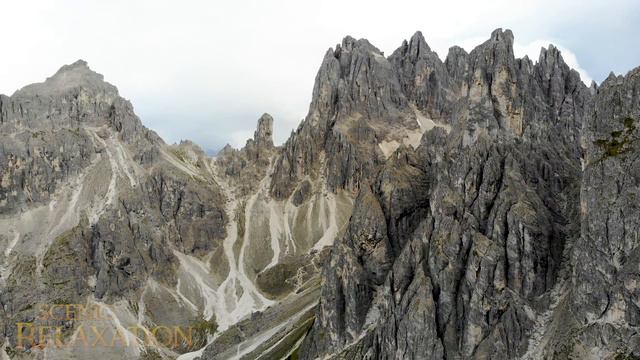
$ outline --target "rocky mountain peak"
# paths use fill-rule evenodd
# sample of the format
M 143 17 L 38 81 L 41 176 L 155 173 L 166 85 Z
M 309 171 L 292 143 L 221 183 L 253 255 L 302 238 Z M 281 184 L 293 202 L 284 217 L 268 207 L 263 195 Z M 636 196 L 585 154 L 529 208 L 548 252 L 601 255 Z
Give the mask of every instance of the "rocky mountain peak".
M 490 41 L 500 43 L 504 43 L 508 45 L 512 46 L 514 41 L 514 36 L 511 30 L 509 29 L 503 30 L 502 28 L 498 28 L 492 32 Z
M 216 162 L 226 176 L 242 180 L 241 192 L 247 194 L 254 190 L 264 176 L 273 156 L 279 150 L 274 146 L 273 139 L 273 125 L 274 119 L 270 114 L 265 113 L 258 119 L 256 129 L 253 138 L 249 138 L 246 142 L 245 146 L 240 149 L 235 149 L 229 144 L 225 145 L 216 156 Z
M 14 95 L 16 97 L 30 97 L 34 96 L 47 97 L 51 97 L 62 96 L 72 91 L 83 90 L 93 94 L 101 93 L 113 98 L 118 97 L 118 91 L 116 87 L 104 81 L 104 76 L 92 70 L 84 60 L 79 60 L 71 64 L 62 66 L 52 77 L 47 78 L 45 82 L 29 85 L 17 91 Z
M 635 282 L 639 274 L 627 270 L 615 256 L 637 265 L 637 245 L 623 247 L 637 232 L 637 195 L 623 195 L 637 192 L 637 129 L 640 81 L 640 68 L 623 77 L 612 74 L 600 87 L 593 85 L 590 91 L 562 58 L 560 50 L 552 45 L 543 50 L 535 66 L 528 58 L 515 59 L 512 31 L 499 29 L 469 54 L 459 47 L 451 48 L 444 66 L 423 51 L 421 34 L 416 34 L 389 57 L 408 102 L 416 107 L 418 120 L 451 124 L 451 133 L 426 131 L 417 150 L 401 144 L 382 166 L 371 171 L 376 187 L 373 192 L 364 183 L 355 204 L 345 237 L 336 241 L 323 275 L 323 288 L 316 320 L 300 351 L 303 360 L 328 357 L 355 359 L 399 358 L 458 359 L 484 358 L 513 359 L 570 358 L 612 358 L 638 355 L 636 324 L 628 320 L 638 318 L 637 287 L 625 288 L 622 278 Z M 620 212 L 616 220 L 606 214 Z M 594 273 L 593 268 L 612 270 Z M 386 230 L 371 225 L 386 224 Z
M 408 41 L 405 40 L 401 46 L 388 58 L 394 68 L 406 97 L 421 110 L 425 111 L 431 118 L 439 118 L 445 105 L 446 96 L 444 90 L 447 89 L 450 77 L 444 64 L 437 54 L 430 49 L 421 32 L 417 31 Z
M 262 165 L 259 166 L 265 166 L 274 149 L 272 134 L 273 134 L 273 117 L 267 113 L 264 113 L 258 120 L 256 129 L 254 132 L 254 137 L 247 140 L 245 147 L 241 151 L 247 158 L 248 160 Z
M 62 66 L 55 74 L 48 78 L 44 82 L 28 85 L 17 91 L 9 98 L 0 99 L 0 124 L 4 123 L 13 129 L 22 128 L 45 130 L 68 128 L 77 129 L 82 126 L 92 126 L 97 127 L 106 125 L 116 131 L 121 140 L 130 143 L 140 140 L 145 144 L 149 142 L 158 143 L 163 142 L 154 132 L 144 128 L 140 120 L 135 114 L 131 103 L 120 96 L 117 87 L 105 81 L 103 75 L 92 70 L 84 60 L 79 60 L 74 63 Z
M 426 41 L 423 35 L 420 31 L 417 31 L 410 39 L 407 45 L 410 54 L 414 57 L 418 57 L 422 54 L 432 52 Z
M 71 64 L 64 65 L 60 68 L 56 74 L 56 75 L 62 73 L 67 72 L 87 70 L 91 71 L 88 65 L 88 62 L 84 60 L 80 59 Z
M 538 63 L 545 68 L 557 66 L 562 66 L 562 67 L 566 66 L 562 57 L 560 50 L 552 44 L 549 44 L 548 48 L 541 48 L 540 54 L 539 56 Z
M 370 119 L 397 119 L 399 116 L 398 112 L 406 107 L 406 102 L 399 85 L 397 77 L 394 73 L 391 65 L 382 52 L 365 39 L 356 40 L 348 35 L 336 49 L 331 58 L 325 58 L 324 66 L 320 71 L 317 86 L 325 88 L 319 95 L 337 96 L 338 102 L 329 99 L 325 99 L 329 104 L 333 103 L 331 112 L 338 112 L 338 122 L 345 120 L 349 121 L 358 116 L 364 116 Z
M 570 81 L 576 83 L 579 81 L 579 75 L 576 71 L 571 69 L 565 62 L 559 49 L 552 44 L 549 44 L 548 48 L 542 48 L 539 57 L 537 66 L 543 71 L 543 78 L 557 77 L 566 79 L 566 81 Z
M 237 150 L 233 148 L 233 146 L 228 143 L 218 152 L 217 156 L 222 156 L 233 153 L 233 152 Z
M 512 31 L 507 29 L 503 31 L 500 27 L 492 32 L 489 39 L 471 51 L 471 55 L 477 54 L 479 58 L 480 63 L 485 62 L 489 65 L 501 66 L 505 64 L 512 64 L 515 62 L 515 58 L 513 50 L 514 37 Z
M 611 72 L 610 72 L 606 79 L 602 82 L 601 86 L 606 86 L 619 85 L 623 83 L 625 77 L 621 75 L 616 75 L 613 71 Z M 633 71 L 629 73 L 633 73 Z
M 343 51 L 351 52 L 352 51 L 361 51 L 368 52 L 379 55 L 383 55 L 382 51 L 381 51 L 370 43 L 367 39 L 356 39 L 350 36 L 347 36 L 343 39 L 341 44 L 336 46 L 336 50 L 334 54 L 335 58 L 340 58 Z
M 273 118 L 269 113 L 265 113 L 259 118 L 256 131 L 254 133 L 254 140 L 259 148 L 264 147 L 270 148 L 273 147 L 273 137 L 272 139 L 273 131 Z

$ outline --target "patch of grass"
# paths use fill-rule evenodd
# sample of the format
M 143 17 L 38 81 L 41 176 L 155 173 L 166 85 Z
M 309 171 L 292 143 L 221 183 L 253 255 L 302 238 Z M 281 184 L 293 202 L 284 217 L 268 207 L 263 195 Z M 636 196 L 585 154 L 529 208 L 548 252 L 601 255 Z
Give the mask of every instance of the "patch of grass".
M 208 335 L 214 335 L 217 330 L 218 326 L 215 320 L 211 319 L 212 320 L 204 320 L 195 322 L 190 325 L 193 330 Z
M 159 360 L 163 359 L 161 355 L 155 350 L 151 349 L 146 349 L 145 352 L 140 355 L 140 360 Z
M 187 155 L 185 150 L 178 148 L 173 148 L 169 151 L 181 161 L 186 163 L 187 161 Z
M 627 354 L 623 353 L 619 353 L 615 355 L 614 360 L 640 360 L 640 357 L 633 355 L 635 354 L 629 353 Z
M 597 139 L 594 144 L 601 148 L 604 152 L 602 159 L 619 156 L 635 149 L 630 145 L 637 140 L 637 139 L 632 136 L 636 128 L 634 118 L 628 117 L 621 120 L 622 125 L 624 126 L 625 130 L 619 130 L 611 132 L 611 138 L 607 139 Z
M 55 241 L 54 246 L 64 247 L 68 247 L 70 244 L 71 231 L 66 233 L 64 233 L 58 237 Z
M 596 144 L 604 150 L 604 154 L 603 157 L 605 158 L 618 156 L 630 150 L 627 146 L 629 142 L 625 140 L 621 141 L 614 139 L 612 140 L 600 139 L 596 141 Z
M 287 360 L 299 360 L 300 356 L 299 353 L 300 347 L 299 347 L 295 349 L 293 353 L 289 356 Z
M 214 318 L 210 320 L 200 320 L 191 322 L 189 326 L 191 335 L 191 343 L 187 344 L 185 343 L 181 344 L 177 349 L 172 349 L 180 352 L 186 352 L 195 350 L 204 347 L 207 343 L 208 337 L 212 336 L 216 333 L 218 326 Z
M 635 121 L 633 118 L 629 117 L 628 117 L 623 120 L 623 123 L 628 132 L 632 131 L 636 129 L 635 124 L 634 126 Z
M 44 258 L 43 263 L 46 267 L 53 265 L 61 265 L 64 263 L 71 264 L 75 263 L 77 259 L 72 247 L 72 242 L 74 239 L 76 227 L 60 235 L 56 238 L 51 246 L 47 251 Z

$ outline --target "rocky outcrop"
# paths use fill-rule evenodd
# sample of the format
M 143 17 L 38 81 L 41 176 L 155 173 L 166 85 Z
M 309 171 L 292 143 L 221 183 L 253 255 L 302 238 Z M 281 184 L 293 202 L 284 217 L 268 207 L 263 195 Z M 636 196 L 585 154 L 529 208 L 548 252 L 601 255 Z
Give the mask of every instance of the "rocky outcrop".
M 452 99 L 456 99 L 454 95 L 449 93 L 454 90 L 455 86 L 449 83 L 451 79 L 444 64 L 435 52 L 430 49 L 421 32 L 416 32 L 407 43 L 406 41 L 390 56 L 389 60 L 397 73 L 404 93 L 411 102 L 419 109 L 424 110 L 432 119 L 448 119 L 451 113 Z
M 361 321 L 370 320 L 369 328 L 349 333 L 345 345 L 356 340 L 358 351 L 348 348 L 348 356 L 365 357 L 375 353 L 374 358 L 400 356 L 408 351 L 416 358 L 429 358 L 435 354 L 452 358 L 490 355 L 500 344 L 511 347 L 504 358 L 515 357 L 526 350 L 526 333 L 512 339 L 514 327 L 531 328 L 534 319 L 525 315 L 529 309 L 525 304 L 551 289 L 555 283 L 567 234 L 542 199 L 546 197 L 576 196 L 570 176 L 564 187 L 551 190 L 536 189 L 537 182 L 545 178 L 540 172 L 531 181 L 522 174 L 532 156 L 541 162 L 550 154 L 535 154 L 513 145 L 497 144 L 487 138 L 481 138 L 472 151 L 453 148 L 441 149 L 427 141 L 426 135 L 423 144 L 426 148 L 416 164 L 429 164 L 429 159 L 436 159 L 432 165 L 416 167 L 409 162 L 394 165 L 401 173 L 413 175 L 408 177 L 397 176 L 381 189 L 406 190 L 414 196 L 395 196 L 385 209 L 386 224 L 396 224 L 396 231 L 386 230 L 396 239 L 392 270 L 384 273 L 384 286 L 376 286 L 363 282 L 350 284 L 351 289 L 362 287 L 376 290 L 354 301 L 359 304 L 375 304 L 362 311 Z M 573 164 L 560 162 L 548 164 L 556 174 L 566 171 L 566 176 L 575 175 L 577 158 Z M 428 343 L 416 338 L 416 344 L 406 344 L 404 335 L 413 332 L 413 327 L 427 331 L 423 336 L 430 336 Z M 337 330 L 318 321 L 316 330 L 335 343 Z M 429 295 L 419 298 L 427 302 L 427 309 L 413 303 L 416 293 Z M 423 186 L 406 186 L 405 181 L 423 177 Z M 420 315 L 421 311 L 434 317 L 426 323 Z M 329 293 L 326 299 L 341 298 L 341 293 Z M 510 315 L 518 317 L 517 324 L 507 323 Z M 304 356 L 314 358 L 323 354 L 311 351 Z M 390 196 L 381 191 L 377 196 L 383 200 Z M 383 172 L 379 175 L 380 183 L 389 177 Z M 505 328 L 504 333 L 493 333 L 495 328 Z M 336 258 L 345 257 L 335 248 Z M 349 278 L 343 272 L 337 279 Z M 332 315 L 328 314 L 318 314 L 320 319 Z M 573 172 L 564 169 L 573 165 Z M 356 224 L 353 216 L 350 225 Z M 364 246 L 360 244 L 346 247 Z
M 639 169 L 640 134 L 638 130 L 638 121 L 640 114 L 640 69 L 636 68 L 625 76 L 611 76 L 598 88 L 584 125 L 582 144 L 585 152 L 580 201 L 580 234 L 571 251 L 571 277 L 565 302 L 558 306 L 555 317 L 548 327 L 548 346 L 543 353 L 545 357 L 608 357 L 631 358 L 640 356 L 640 343 L 637 334 L 639 313 L 637 280 L 640 275 L 638 258 L 639 204 L 638 195 L 640 174 Z
M 3 250 L 0 256 L 0 301 L 3 310 L 0 316 L 2 336 L 16 346 L 16 322 L 34 322 L 38 325 L 63 326 L 65 339 L 82 324 L 82 320 L 38 323 L 39 305 L 85 304 L 88 300 L 110 305 L 122 301 L 139 305 L 142 291 L 150 282 L 170 289 L 176 286 L 179 263 L 173 251 L 200 257 L 221 248 L 228 219 L 224 209 L 224 197 L 217 183 L 211 178 L 209 161 L 201 150 L 188 142 L 174 147 L 167 146 L 156 134 L 142 126 L 130 103 L 119 96 L 115 87 L 103 81 L 102 76 L 90 70 L 84 61 L 63 67 L 44 83 L 27 86 L 10 97 L 2 97 L 2 111 L 0 161 L 0 243 Z M 149 323 L 157 321 L 153 314 L 131 315 Z M 201 314 L 191 314 L 180 320 L 187 324 Z M 29 352 L 39 357 L 37 348 L 28 343 Z
M 403 137 L 406 131 L 417 130 L 419 126 L 391 62 L 376 48 L 367 41 L 346 37 L 341 44 L 327 52 L 316 78 L 311 106 L 307 117 L 284 145 L 283 153 L 277 158 L 271 189 L 273 195 L 279 198 L 291 196 L 293 184 L 306 175 L 326 177 L 328 187 L 333 190 L 342 189 L 357 191 L 362 183 L 372 176 L 383 157 L 378 147 L 380 141 Z M 323 154 L 331 154 L 323 158 Z
M 222 169 L 225 175 L 230 177 L 239 183 L 242 189 L 242 193 L 246 195 L 256 190 L 259 183 L 262 179 L 266 175 L 276 149 L 273 143 L 273 119 L 270 114 L 265 113 L 259 119 L 253 139 L 248 139 L 245 146 L 241 150 L 234 149 L 229 145 L 225 146 L 220 152 L 216 158 L 216 163 L 218 167 Z
M 638 223 L 640 69 L 623 76 L 611 75 L 603 84 L 587 88 L 553 45 L 541 50 L 538 61 L 514 58 L 512 31 L 499 29 L 470 53 L 453 46 L 443 62 L 418 32 L 388 57 L 367 41 L 348 37 L 326 54 L 316 78 L 309 114 L 281 147 L 273 144 L 273 117 L 262 114 L 253 137 L 241 150 L 226 146 L 213 160 L 189 140 L 170 146 L 141 124 L 128 101 L 82 61 L 63 67 L 53 77 L 0 99 L 0 329 L 7 351 L 28 357 L 45 356 L 37 347 L 15 350 L 16 322 L 38 322 L 36 304 L 91 303 L 113 315 L 109 323 L 113 332 L 121 326 L 194 326 L 201 331 L 196 345 L 90 349 L 106 358 L 177 357 L 179 353 L 200 349 L 196 355 L 206 359 L 286 357 L 352 359 L 497 359 L 640 358 L 638 332 Z M 62 328 L 67 339 L 84 322 L 75 319 L 45 323 Z M 86 358 L 80 349 L 54 350 L 56 358 Z
M 273 118 L 269 114 L 265 113 L 261 117 L 258 121 L 257 129 L 254 134 L 254 139 L 259 155 L 266 150 L 273 148 Z
M 468 54 L 459 48 L 452 48 L 444 64 L 432 53 L 419 32 L 390 56 L 407 99 L 421 112 L 453 126 L 450 134 L 438 128 L 425 133 L 418 148 L 399 147 L 374 174 L 374 196 L 381 205 L 390 250 L 386 261 L 375 266 L 382 277 L 373 282 L 368 259 L 360 253 L 374 237 L 363 238 L 352 235 L 372 228 L 353 213 L 345 238 L 337 242 L 323 274 L 323 290 L 315 324 L 302 345 L 301 356 L 306 359 L 330 357 L 343 359 L 406 358 L 601 358 L 636 355 L 635 325 L 636 307 L 632 306 L 636 240 L 634 196 L 633 173 L 637 119 L 636 70 L 623 78 L 610 77 L 593 95 L 552 45 L 542 50 L 538 63 L 513 57 L 513 36 L 510 31 L 495 30 L 490 39 Z M 364 188 L 359 198 L 372 195 Z
M 48 202 L 50 197 L 64 180 L 79 173 L 90 164 L 103 149 L 100 143 L 95 144 L 87 128 L 106 127 L 126 144 L 136 147 L 133 157 L 138 164 L 150 163 L 157 155 L 156 148 L 162 141 L 155 133 L 144 128 L 135 114 L 130 103 L 120 97 L 115 87 L 103 81 L 103 76 L 90 70 L 83 60 L 70 65 L 64 66 L 53 76 L 43 83 L 26 86 L 10 97 L 4 97 L 1 106 L 2 120 L 0 124 L 3 150 L 0 154 L 0 165 L 3 170 L 0 192 L 0 211 L 6 213 L 24 209 L 32 204 Z

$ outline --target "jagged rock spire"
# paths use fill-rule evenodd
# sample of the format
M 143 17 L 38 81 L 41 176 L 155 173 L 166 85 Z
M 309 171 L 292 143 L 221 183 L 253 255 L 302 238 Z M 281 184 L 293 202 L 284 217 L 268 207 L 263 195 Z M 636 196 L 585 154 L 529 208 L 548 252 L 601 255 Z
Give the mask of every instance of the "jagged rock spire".
M 437 108 L 440 109 L 444 107 L 444 98 L 445 94 L 442 90 L 446 88 L 446 84 L 449 76 L 444 65 L 436 53 L 431 50 L 421 32 L 417 31 L 407 43 L 406 39 L 402 44 L 389 58 L 389 60 L 393 66 L 406 97 L 417 106 L 421 110 L 433 109 Z M 430 116 L 435 117 L 435 114 L 429 114 Z
M 426 41 L 423 35 L 420 31 L 417 31 L 411 38 L 408 44 L 408 49 L 411 56 L 416 58 L 423 54 L 431 52 L 431 50 Z
M 254 140 L 258 148 L 262 148 L 264 147 L 269 148 L 273 147 L 273 137 L 272 139 L 273 131 L 273 118 L 269 113 L 265 113 L 259 118 L 256 131 L 254 133 Z
M 267 113 L 264 113 L 258 120 L 257 127 L 254 132 L 254 136 L 252 139 L 248 139 L 245 146 L 242 150 L 246 155 L 249 160 L 262 163 L 268 160 L 274 148 L 273 137 L 272 139 L 273 129 L 273 117 Z

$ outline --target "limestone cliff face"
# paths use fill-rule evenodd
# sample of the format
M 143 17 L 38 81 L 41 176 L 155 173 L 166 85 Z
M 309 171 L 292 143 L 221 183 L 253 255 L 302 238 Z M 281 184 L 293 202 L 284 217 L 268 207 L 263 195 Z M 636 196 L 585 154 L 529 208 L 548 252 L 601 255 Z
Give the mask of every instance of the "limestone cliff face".
M 432 110 L 435 112 L 427 114 L 434 119 L 446 119 L 452 110 L 452 101 L 456 96 L 452 92 L 456 86 L 451 83 L 452 78 L 448 73 L 445 65 L 440 59 L 437 54 L 430 49 L 421 32 L 417 32 L 408 42 L 404 41 L 401 47 L 396 50 L 389 58 L 401 84 L 403 92 L 406 96 L 418 109 L 428 112 Z
M 174 252 L 197 256 L 222 248 L 228 218 L 224 208 L 224 195 L 208 170 L 209 161 L 201 150 L 191 151 L 187 143 L 173 147 L 167 145 L 153 132 L 143 127 L 129 102 L 119 96 L 116 89 L 81 61 L 63 67 L 44 83 L 27 86 L 10 97 L 2 96 L 0 126 L 0 245 L 3 250 L 0 256 L 0 327 L 3 337 L 12 348 L 16 343 L 16 322 L 37 322 L 40 305 L 97 303 L 104 307 L 123 302 L 138 305 L 118 314 L 122 323 L 148 325 L 159 321 L 164 312 L 154 309 L 144 293 L 153 283 L 154 289 L 174 289 L 179 279 L 180 263 Z M 176 324 L 188 324 L 203 317 L 195 311 L 182 309 L 180 304 L 167 301 L 165 310 L 174 307 L 177 317 Z M 105 350 L 105 358 L 131 358 L 139 355 L 139 348 Z M 51 326 L 62 325 L 67 338 L 84 322 L 79 320 L 46 323 Z M 65 353 L 68 349 L 55 356 L 83 358 L 83 353 Z M 29 354 L 38 357 L 44 353 L 31 349 Z
M 632 352 L 638 357 L 639 339 L 636 333 L 639 315 L 637 283 L 640 277 L 638 252 L 640 224 L 640 205 L 638 196 L 640 175 L 639 157 L 640 147 L 640 133 L 638 129 L 640 114 L 640 68 L 636 68 L 624 76 L 611 76 L 598 87 L 584 124 L 583 139 L 584 155 L 584 170 L 582 174 L 580 204 L 580 234 L 571 251 L 571 281 L 565 302 L 558 306 L 556 312 L 565 315 L 563 319 L 558 318 L 550 324 L 563 325 L 568 332 L 550 331 L 549 342 L 554 350 L 546 353 L 558 356 L 568 353 L 583 357 L 591 356 L 598 357 L 617 352 L 623 354 Z
M 273 141 L 273 123 L 274 119 L 269 114 L 265 113 L 259 118 L 256 130 L 252 139 L 248 139 L 245 145 L 242 149 L 234 149 L 229 145 L 225 146 L 218 155 L 216 159 L 216 163 L 219 168 L 223 170 L 225 175 L 233 179 L 241 187 L 244 194 L 248 194 L 255 191 L 260 182 L 267 174 L 272 158 L 276 151 Z
M 364 179 L 369 178 L 385 158 L 377 145 L 384 140 L 402 140 L 406 132 L 419 129 L 419 125 L 406 97 L 392 65 L 379 50 L 365 40 L 356 40 L 348 36 L 335 50 L 330 49 L 326 54 L 316 78 L 311 106 L 307 117 L 284 145 L 284 152 L 278 157 L 271 188 L 275 197 L 288 197 L 293 190 L 292 184 L 306 175 L 326 177 L 329 189 L 345 189 L 357 191 Z
M 117 88 L 103 81 L 102 76 L 91 71 L 83 60 L 62 68 L 53 76 L 43 83 L 26 86 L 10 97 L 3 96 L 0 102 L 0 121 L 3 150 L 0 160 L 3 170 L 3 181 L 0 190 L 0 211 L 5 212 L 14 212 L 29 203 L 39 203 L 49 200 L 62 180 L 78 173 L 89 164 L 99 150 L 84 128 L 106 126 L 115 131 L 118 138 L 127 143 L 139 143 L 144 149 L 135 155 L 140 162 L 150 161 L 154 156 L 148 145 L 162 141 L 154 133 L 143 128 L 130 103 L 118 96 Z
M 490 39 L 468 54 L 459 48 L 452 48 L 443 64 L 430 49 L 419 32 L 390 56 L 406 100 L 423 114 L 451 126 L 448 134 L 442 127 L 425 132 L 417 148 L 401 146 L 366 180 L 374 189 L 362 188 L 349 223 L 349 231 L 337 240 L 323 275 L 323 289 L 315 324 L 302 345 L 301 357 L 307 359 L 328 357 L 350 359 L 404 358 L 419 359 L 456 358 L 602 358 L 638 355 L 635 334 L 638 311 L 633 299 L 638 263 L 633 251 L 638 247 L 635 197 L 637 160 L 637 69 L 624 77 L 611 77 L 592 94 L 563 60 L 557 48 L 542 49 L 538 63 L 513 57 L 513 36 L 510 31 L 495 30 Z M 372 230 L 366 213 L 356 211 L 360 208 L 375 209 L 381 203 L 387 236 L 354 236 Z M 390 242 L 371 272 L 371 256 L 376 253 L 378 237 Z
M 119 96 L 117 89 L 88 67 L 87 62 L 80 61 L 63 67 L 43 83 L 26 86 L 10 97 L 0 96 L 0 304 L 1 358 L 8 354 L 30 358 L 85 358 L 98 351 L 101 359 L 136 359 L 151 356 L 174 358 L 189 351 L 204 351 L 212 334 L 223 340 L 240 329 L 252 335 L 297 318 L 301 322 L 294 332 L 294 342 L 307 329 L 318 296 L 320 268 L 336 235 L 342 233 L 352 207 L 353 195 L 340 190 L 329 192 L 326 179 L 317 177 L 301 179 L 292 185 L 292 197 L 275 199 L 269 191 L 276 160 L 283 150 L 273 144 L 273 119 L 268 113 L 260 116 L 254 135 L 241 150 L 227 147 L 215 158 L 210 158 L 190 140 L 167 146 L 154 132 L 145 128 L 135 114 L 131 104 Z M 99 325 L 109 339 L 123 329 L 135 328 L 138 332 L 124 331 L 132 346 L 88 348 L 79 347 L 45 348 L 30 343 L 23 349 L 18 349 L 17 323 L 32 323 L 36 326 L 61 326 L 64 340 L 77 338 L 77 332 L 93 323 L 81 318 L 46 321 L 39 318 L 40 306 L 75 304 L 100 308 L 109 315 Z M 196 328 L 196 342 L 167 345 L 151 333 L 156 326 Z M 249 335 L 224 342 L 230 349 L 251 340 Z M 241 323 L 259 312 L 262 320 L 253 322 L 253 334 Z M 290 335 L 285 332 L 270 339 L 275 342 Z M 216 351 L 232 350 L 215 345 Z
M 514 58 L 512 31 L 499 29 L 471 52 L 452 46 L 443 62 L 419 31 L 388 57 L 366 40 L 347 37 L 325 55 L 317 75 L 308 115 L 282 146 L 273 145 L 273 118 L 265 113 L 258 120 L 254 136 L 240 150 L 227 146 L 213 159 L 189 140 L 169 146 L 137 119 L 131 104 L 82 61 L 64 67 L 44 83 L 27 86 L 11 96 L 0 96 L 0 336 L 4 342 L 0 355 L 55 359 L 95 357 L 96 349 L 16 349 L 16 322 L 37 322 L 37 304 L 67 303 L 96 305 L 109 314 L 107 334 L 123 327 L 194 326 L 203 330 L 195 343 L 171 347 L 144 343 L 143 337 L 130 334 L 139 346 L 99 349 L 100 359 L 175 358 L 188 351 L 187 359 L 285 358 L 295 351 L 303 359 L 499 359 L 640 358 L 638 338 L 639 224 L 640 70 L 609 78 L 602 84 L 588 89 L 551 44 L 536 61 Z M 63 326 L 67 340 L 85 322 L 77 319 L 46 324 Z

